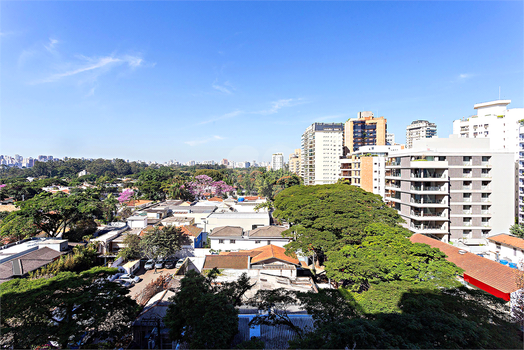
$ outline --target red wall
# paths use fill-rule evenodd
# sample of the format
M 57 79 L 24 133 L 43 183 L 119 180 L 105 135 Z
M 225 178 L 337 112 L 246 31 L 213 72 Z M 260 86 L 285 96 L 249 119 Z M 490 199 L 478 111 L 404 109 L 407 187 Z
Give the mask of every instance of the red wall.
M 506 301 L 510 301 L 510 293 L 505 293 L 498 290 L 480 281 L 479 281 L 472 277 L 464 273 L 463 278 L 464 276 L 464 281 L 465 281 L 489 293 Z

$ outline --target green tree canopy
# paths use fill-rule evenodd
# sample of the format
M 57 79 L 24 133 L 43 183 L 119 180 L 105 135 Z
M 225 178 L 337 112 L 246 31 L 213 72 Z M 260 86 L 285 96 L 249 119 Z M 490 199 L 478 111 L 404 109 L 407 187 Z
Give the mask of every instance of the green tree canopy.
M 161 227 L 163 228 L 157 227 L 148 231 L 140 240 L 139 246 L 142 254 L 150 258 L 169 257 L 173 255 L 180 250 L 182 245 L 188 244 L 188 237 L 182 233 L 180 229 L 174 226 Z
M 169 307 L 164 321 L 170 330 L 171 339 L 187 346 L 191 349 L 201 349 L 230 348 L 232 340 L 238 332 L 238 311 L 234 306 L 240 306 L 243 294 L 252 287 L 246 274 L 242 275 L 237 282 L 226 283 L 221 287 L 212 286 L 217 271 L 212 271 L 207 278 L 193 271 L 189 271 L 181 281 L 181 286 L 178 292 L 170 299 L 172 303 Z
M 372 194 L 354 186 L 342 184 L 333 185 L 305 186 L 294 186 L 281 191 L 274 201 L 274 216 L 288 222 L 292 225 L 284 234 L 294 240 L 286 246 L 290 251 L 306 253 L 314 249 L 318 253 L 324 253 L 331 250 L 336 250 L 348 244 L 359 244 L 366 235 L 366 227 L 373 223 L 383 223 L 394 228 L 401 219 L 396 210 L 386 206 L 379 195 Z
M 136 314 L 137 308 L 136 303 L 127 295 L 128 291 L 116 283 L 107 281 L 107 276 L 115 273 L 117 269 L 99 268 L 94 268 L 80 273 L 68 272 L 62 272 L 53 278 L 27 279 L 14 279 L 0 284 L 0 303 L 2 311 L 0 322 L 2 329 L 0 340 L 2 344 L 16 348 L 32 348 L 46 344 L 50 341 L 56 341 L 63 348 L 82 339 L 86 340 L 107 339 L 116 339 L 129 330 L 129 324 Z

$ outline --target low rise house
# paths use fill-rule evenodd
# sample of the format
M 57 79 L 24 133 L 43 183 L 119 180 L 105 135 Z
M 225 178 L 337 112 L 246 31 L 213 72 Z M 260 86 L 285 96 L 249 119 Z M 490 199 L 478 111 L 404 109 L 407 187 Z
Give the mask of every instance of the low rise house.
M 497 261 L 506 261 L 512 264 L 511 266 L 517 267 L 517 263 L 521 265 L 524 259 L 524 239 L 519 238 L 511 235 L 505 234 L 499 234 L 487 238 L 488 244 L 489 249 L 490 259 Z
M 286 230 L 286 227 L 276 226 L 266 226 L 258 227 L 253 230 L 245 231 L 241 226 L 224 226 L 220 227 L 214 228 L 209 235 L 211 249 L 225 251 L 229 251 L 248 250 L 270 244 L 282 247 L 289 242 L 289 238 L 282 237 L 282 232 Z
M 191 217 L 177 217 L 172 216 L 161 220 L 161 224 L 164 226 L 179 226 L 192 225 L 195 223 L 195 219 Z
M 218 227 L 227 226 L 240 226 L 246 231 L 252 230 L 258 227 L 263 226 L 270 226 L 270 217 L 269 213 L 265 212 L 231 212 L 229 213 L 212 213 L 207 219 L 207 230 L 212 230 Z
M 167 217 L 169 209 L 166 207 L 154 207 L 156 208 L 151 208 L 144 210 L 148 218 L 155 219 L 163 219 Z
M 145 215 L 135 215 L 127 218 L 127 224 L 131 229 L 138 228 L 143 228 L 147 227 L 148 223 L 148 217 Z
M 195 224 L 204 227 L 204 230 L 206 230 L 205 226 L 206 220 L 216 209 L 216 206 L 185 206 L 179 205 L 181 206 L 171 207 L 172 212 L 171 217 L 178 217 L 193 218 Z

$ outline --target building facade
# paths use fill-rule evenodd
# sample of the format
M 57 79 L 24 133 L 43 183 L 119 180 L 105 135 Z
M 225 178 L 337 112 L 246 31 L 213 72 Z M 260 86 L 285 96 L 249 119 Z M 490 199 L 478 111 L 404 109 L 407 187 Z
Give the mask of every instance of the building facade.
M 284 168 L 284 158 L 283 153 L 275 153 L 273 154 L 272 155 L 271 168 L 276 171 Z
M 437 127 L 435 123 L 432 123 L 426 120 L 416 120 L 406 127 L 406 148 L 413 148 L 413 142 L 418 139 L 437 137 Z
M 377 118 L 374 117 L 372 112 L 359 112 L 357 119 L 350 119 L 345 123 L 344 130 L 344 145 L 350 153 L 358 151 L 359 148 L 363 146 L 380 145 L 386 145 L 387 120 L 383 117 Z
M 518 173 L 518 220 L 519 224 L 524 225 L 524 121 L 519 122 L 519 150 Z
M 344 126 L 342 123 L 315 123 L 308 127 L 302 136 L 301 145 L 301 154 L 302 158 L 301 163 L 301 172 L 305 185 L 328 184 L 333 184 L 338 180 L 340 171 L 340 159 L 343 155 L 343 148 Z
M 507 107 L 511 102 L 511 100 L 497 100 L 495 101 L 475 104 L 473 108 L 477 110 L 477 115 L 453 121 L 453 134 L 460 135 L 461 138 L 490 138 L 490 148 L 497 150 L 502 150 L 514 152 L 515 156 L 515 161 L 519 159 L 520 145 L 519 137 L 520 121 L 524 119 L 524 108 L 518 108 L 508 109 Z
M 296 174 L 296 175 L 301 176 L 300 169 L 301 171 L 301 149 L 295 149 L 293 153 L 289 155 L 289 171 Z
M 393 133 L 387 133 L 386 136 L 386 145 L 393 145 L 397 144 L 395 142 L 395 134 Z
M 340 177 L 348 180 L 350 184 L 361 188 L 369 192 L 381 195 L 384 199 L 385 193 L 385 166 L 387 157 L 390 152 L 400 151 L 404 146 L 396 145 L 398 146 L 362 146 L 358 151 L 348 155 L 341 160 L 341 168 Z
M 406 222 L 406 227 L 413 232 L 435 236 L 444 241 L 459 241 L 468 245 L 485 244 L 485 239 L 489 236 L 506 232 L 515 220 L 516 210 L 516 166 L 511 152 L 495 151 L 490 148 L 489 139 L 462 139 L 458 137 L 451 137 L 447 139 L 432 138 L 415 141 L 414 148 L 390 154 L 386 166 L 386 203 L 395 208 Z

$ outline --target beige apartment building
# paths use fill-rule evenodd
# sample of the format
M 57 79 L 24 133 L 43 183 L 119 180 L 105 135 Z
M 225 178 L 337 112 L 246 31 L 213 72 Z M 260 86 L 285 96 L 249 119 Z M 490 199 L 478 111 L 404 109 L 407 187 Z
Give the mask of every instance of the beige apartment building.
M 349 153 L 352 153 L 358 151 L 360 147 L 364 146 L 379 145 L 386 145 L 387 121 L 384 117 L 375 118 L 372 112 L 366 111 L 368 112 L 359 112 L 358 117 L 347 121 L 344 126 L 344 145 Z
M 289 155 L 289 171 L 299 176 L 302 176 L 301 171 L 301 149 L 295 149 L 293 153 Z

